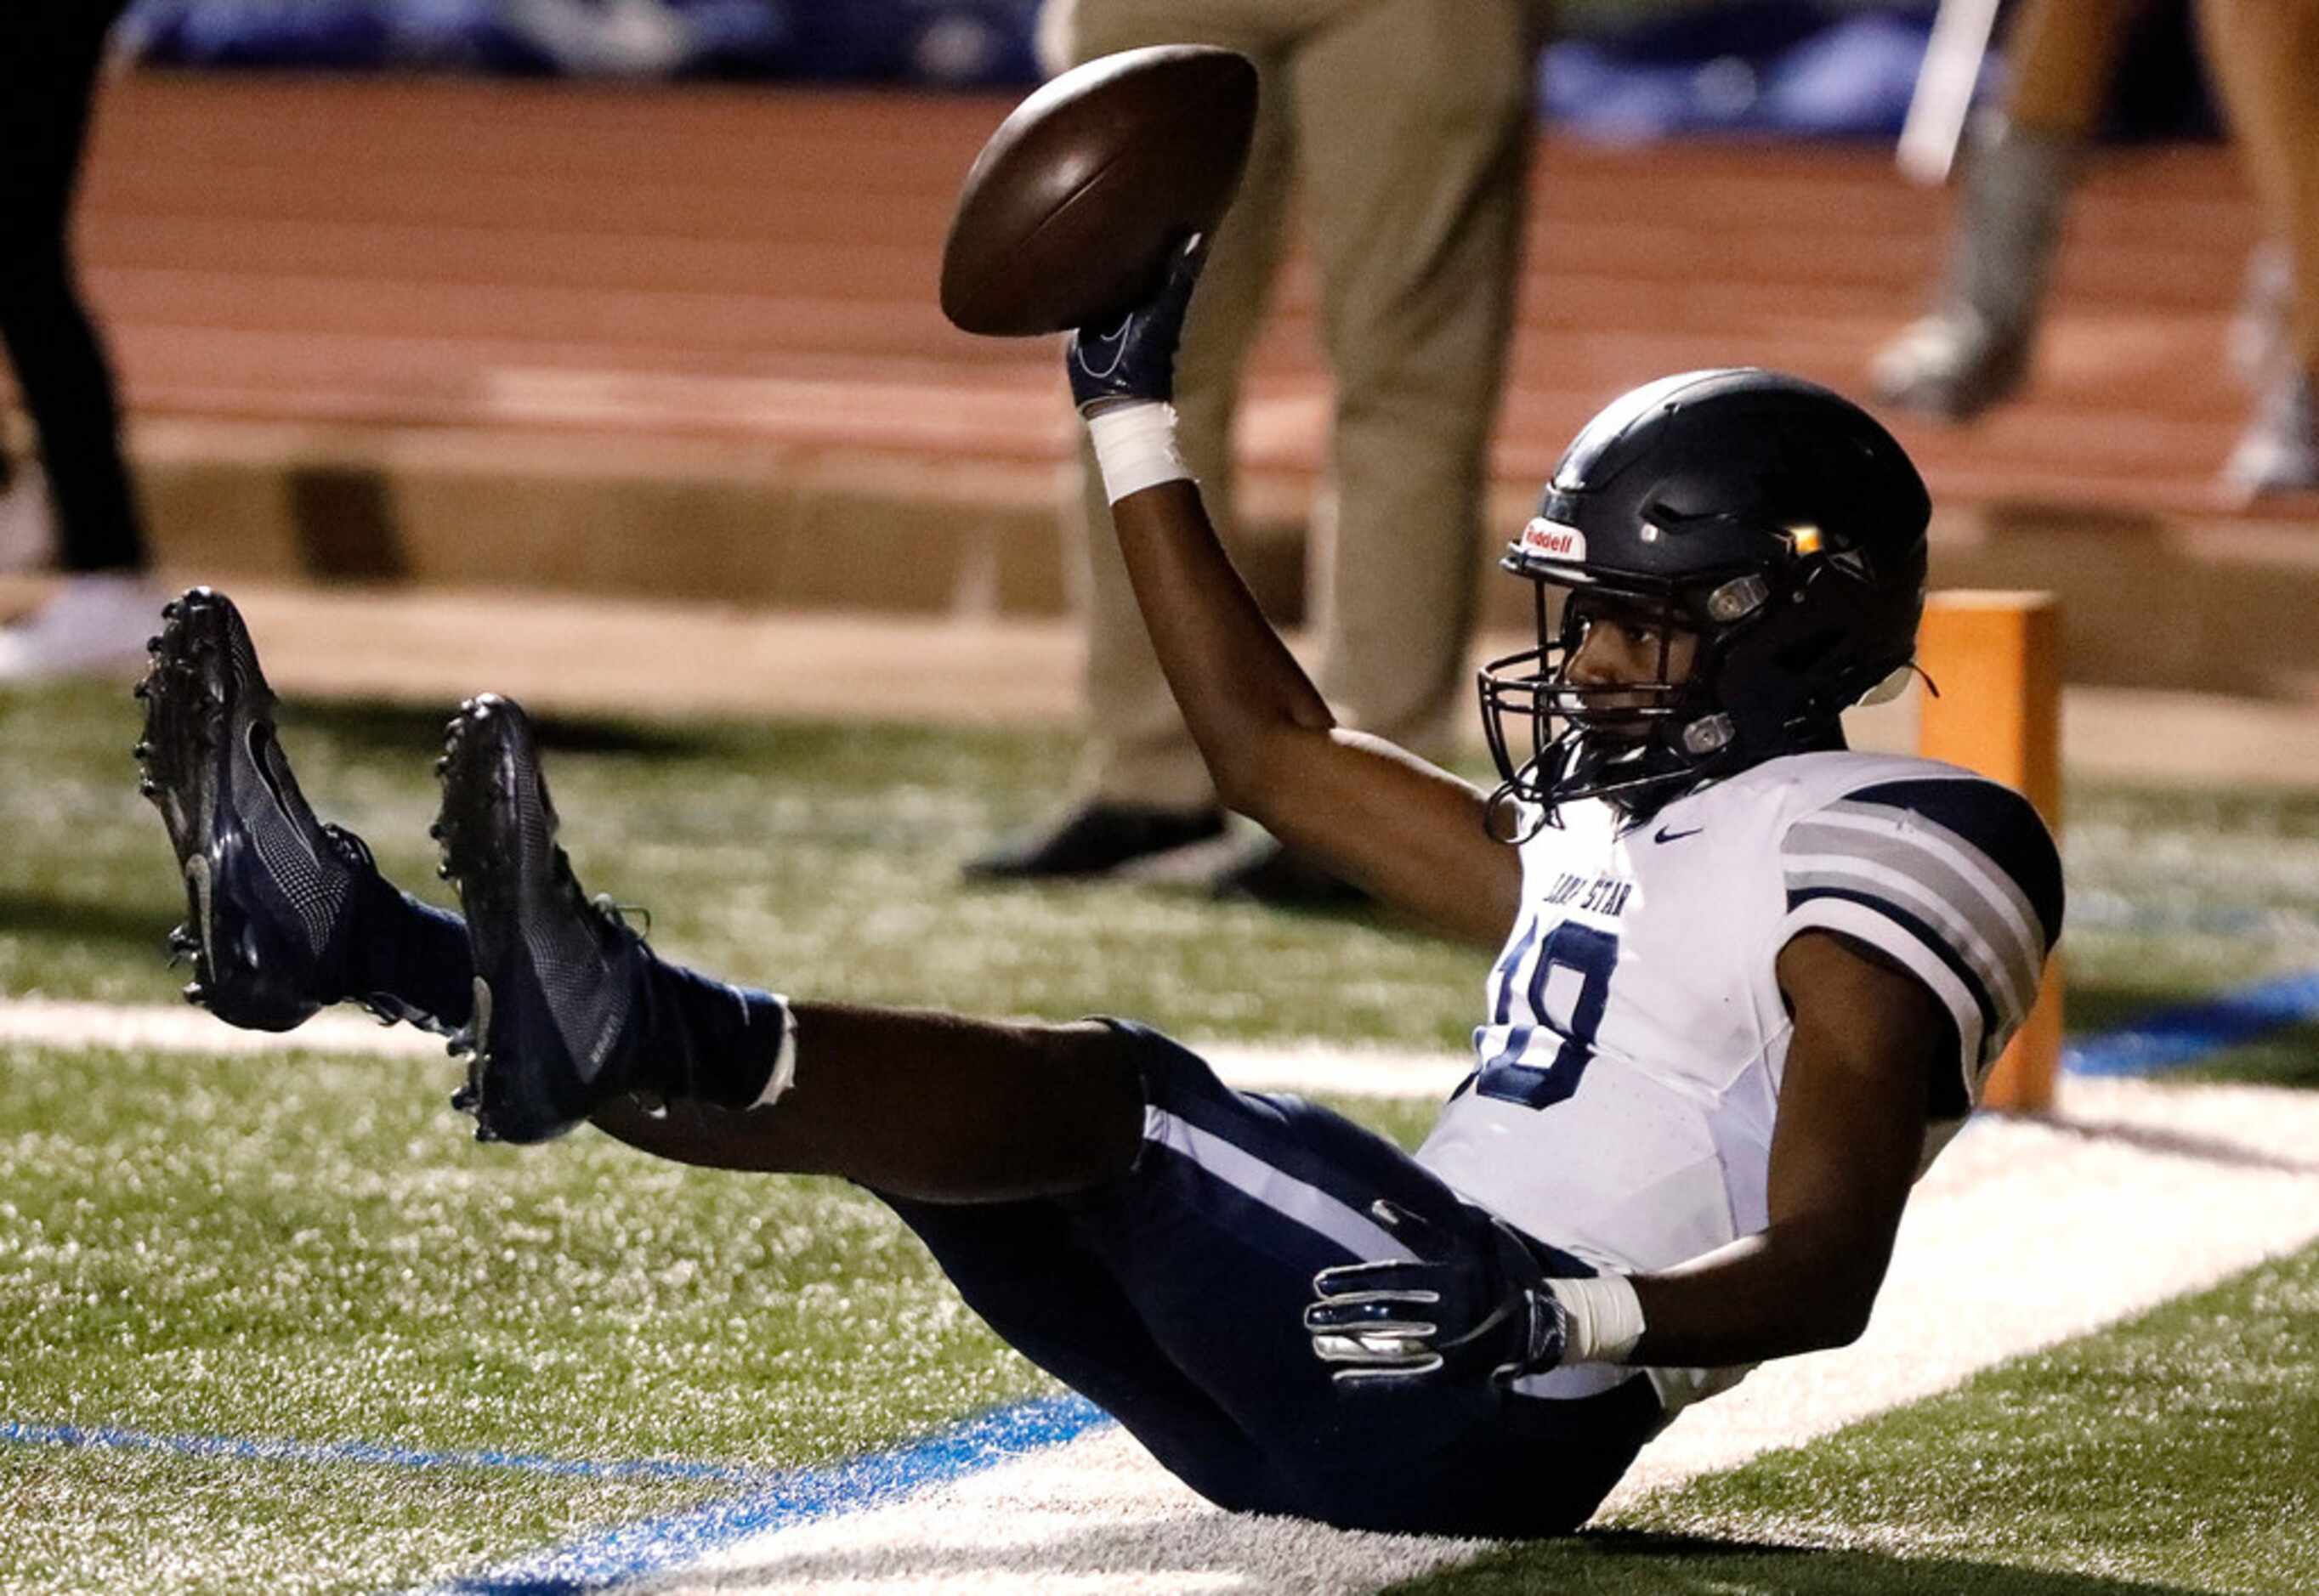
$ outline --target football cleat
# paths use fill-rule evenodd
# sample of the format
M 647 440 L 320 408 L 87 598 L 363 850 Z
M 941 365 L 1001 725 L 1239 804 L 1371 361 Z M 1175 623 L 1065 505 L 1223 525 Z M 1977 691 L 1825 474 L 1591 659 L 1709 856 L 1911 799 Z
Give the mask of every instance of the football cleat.
M 456 883 L 465 909 L 475 968 L 474 1016 L 451 1040 L 450 1052 L 469 1060 L 468 1079 L 452 1104 L 476 1117 L 478 1140 L 535 1143 L 567 1132 L 603 1101 L 627 1089 L 647 958 L 642 939 L 605 899 L 591 900 L 577 882 L 556 837 L 558 821 L 540 771 L 534 729 L 519 704 L 488 693 L 465 702 L 448 727 L 439 771 L 443 800 L 436 826 L 445 877 Z
M 190 959 L 193 978 L 183 990 L 186 999 L 239 1027 L 277 1032 L 294 1028 L 322 1006 L 348 996 L 343 978 L 360 891 L 377 879 L 367 848 L 348 831 L 318 822 L 299 789 L 275 735 L 275 699 L 261 672 L 247 628 L 230 599 L 207 588 L 195 588 L 162 608 L 162 630 L 149 642 L 149 667 L 134 691 L 147 707 L 143 735 L 133 752 L 140 769 L 140 792 L 157 805 L 176 856 L 186 891 L 187 916 L 168 939 L 172 964 Z M 385 1019 L 413 1018 L 389 999 L 366 996 L 362 1000 Z

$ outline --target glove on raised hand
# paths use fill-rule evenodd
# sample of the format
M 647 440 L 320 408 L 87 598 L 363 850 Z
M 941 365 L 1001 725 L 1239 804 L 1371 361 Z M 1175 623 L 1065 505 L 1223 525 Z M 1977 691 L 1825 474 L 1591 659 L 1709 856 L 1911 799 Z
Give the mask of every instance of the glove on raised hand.
M 1116 403 L 1143 401 L 1165 403 L 1172 400 L 1175 359 L 1188 302 L 1205 257 L 1208 242 L 1204 235 L 1194 235 L 1174 249 L 1160 287 L 1152 297 L 1108 325 L 1080 328 L 1070 336 L 1066 351 L 1066 365 L 1074 400 L 1083 417 Z

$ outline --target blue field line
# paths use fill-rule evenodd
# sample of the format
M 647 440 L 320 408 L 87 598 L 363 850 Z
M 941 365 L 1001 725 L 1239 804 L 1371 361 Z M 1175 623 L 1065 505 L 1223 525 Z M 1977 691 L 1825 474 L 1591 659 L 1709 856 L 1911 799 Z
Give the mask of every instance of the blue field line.
M 2319 1019 L 2319 971 L 2305 971 L 2275 978 L 2212 998 L 2158 1010 L 2121 1027 L 2064 1044 L 2062 1068 L 2071 1076 L 2107 1077 L 2153 1074 L 2194 1063 L 2224 1049 L 2301 1021 Z
M 1076 1395 L 1030 1401 L 1004 1408 L 912 1444 L 823 1469 L 799 1470 L 781 1474 L 772 1487 L 676 1515 L 625 1524 L 437 1587 L 433 1596 L 549 1596 L 603 1590 L 686 1563 L 761 1533 L 885 1503 L 1074 1438 L 1110 1420 L 1101 1409 Z
M 195 1434 L 170 1436 L 124 1429 L 0 1421 L 0 1444 L 126 1451 L 244 1461 L 369 1465 L 402 1467 L 510 1470 L 595 1479 L 662 1479 L 756 1485 L 781 1477 L 780 1471 L 672 1459 L 590 1461 L 490 1450 L 461 1453 L 419 1450 L 356 1441 L 320 1444 Z

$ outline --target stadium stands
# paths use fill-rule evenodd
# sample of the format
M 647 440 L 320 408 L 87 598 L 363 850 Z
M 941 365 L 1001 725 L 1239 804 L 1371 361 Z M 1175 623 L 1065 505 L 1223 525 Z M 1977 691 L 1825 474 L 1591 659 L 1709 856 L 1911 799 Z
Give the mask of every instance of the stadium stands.
M 1050 613 L 1064 602 L 1051 477 L 1069 437 L 1047 345 L 971 339 L 943 323 L 933 296 L 936 253 L 957 178 L 1009 102 L 995 95 L 144 73 L 123 79 L 104 104 L 80 228 L 95 299 L 113 329 L 163 561 L 185 571 L 568 587 L 789 606 Z M 2306 526 L 2229 516 L 2210 488 L 2243 409 L 2222 354 L 2252 218 L 2224 150 L 2179 145 L 2119 158 L 2089 184 L 2064 250 L 2053 331 L 2026 402 L 1968 431 L 1901 424 L 1941 502 L 1938 582 L 2059 588 L 2071 618 L 2071 679 L 2298 694 L 2310 682 L 2288 645 L 2319 584 Z M 1568 434 L 1606 394 L 1654 372 L 1745 359 L 1785 366 L 1854 391 L 1873 342 L 1917 307 L 1945 202 L 1901 183 L 1881 148 L 1701 140 L 1622 149 L 1552 140 L 1539 165 L 1534 245 L 1496 465 L 1508 526 Z M 1325 394 L 1312 343 L 1310 277 L 1292 263 L 1277 325 L 1259 354 L 1244 441 L 1260 536 L 1250 564 L 1269 600 L 1294 608 L 1296 523 L 1317 475 Z M 2245 639 L 2268 632 L 2282 641 L 2249 677 Z M 2161 644 L 2142 624 L 2161 607 L 2177 619 Z M 2242 653 L 2216 663 L 2210 642 L 2229 635 Z

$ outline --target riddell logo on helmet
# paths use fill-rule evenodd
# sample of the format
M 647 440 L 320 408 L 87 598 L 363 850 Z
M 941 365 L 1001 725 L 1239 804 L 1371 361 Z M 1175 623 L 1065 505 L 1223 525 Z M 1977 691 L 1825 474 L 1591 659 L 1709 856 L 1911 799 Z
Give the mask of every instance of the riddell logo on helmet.
M 1559 561 L 1583 562 L 1586 559 L 1586 537 L 1579 528 L 1536 516 L 1527 523 L 1519 540 L 1519 546 L 1524 552 Z

